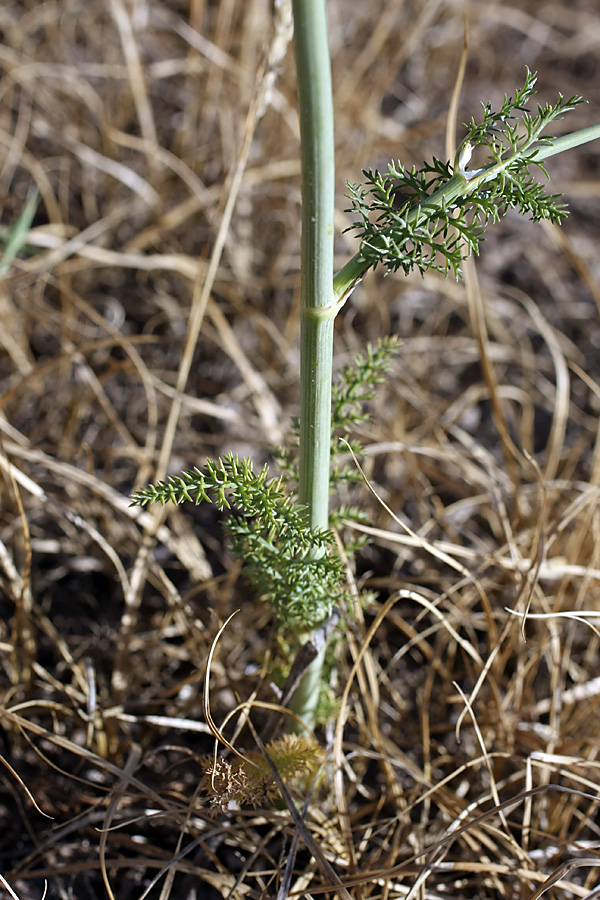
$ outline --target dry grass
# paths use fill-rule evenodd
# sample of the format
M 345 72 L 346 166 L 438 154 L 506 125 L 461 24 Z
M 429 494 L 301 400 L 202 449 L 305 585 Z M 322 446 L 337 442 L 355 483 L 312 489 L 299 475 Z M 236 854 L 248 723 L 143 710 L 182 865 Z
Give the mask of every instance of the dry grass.
M 511 217 L 493 230 L 466 282 L 367 277 L 337 322 L 336 357 L 340 363 L 382 334 L 398 333 L 405 341 L 363 441 L 369 482 L 392 514 L 363 486 L 354 497 L 372 516 L 372 544 L 359 558 L 355 579 L 379 590 L 378 601 L 352 621 L 335 676 L 343 704 L 336 721 L 320 735 L 329 763 L 300 823 L 282 803 L 213 817 L 197 788 L 212 741 L 202 717 L 202 676 L 213 637 L 233 608 L 242 608 L 221 639 L 211 675 L 211 711 L 219 726 L 238 701 L 275 701 L 267 670 L 274 644 L 268 615 L 250 597 L 221 541 L 218 518 L 205 508 L 142 512 L 128 507 L 128 492 L 155 477 L 229 450 L 264 461 L 268 444 L 283 439 L 297 407 L 299 172 L 294 67 L 284 22 L 275 30 L 268 0 L 135 0 L 9 0 L 0 7 L 0 178 L 4 228 L 15 224 L 32 181 L 42 195 L 27 247 L 0 284 L 1 401 L 0 648 L 2 750 L 0 873 L 19 898 L 50 897 L 271 898 L 275 897 L 442 898 L 587 897 L 597 882 L 600 642 L 595 622 L 600 611 L 600 293 L 598 259 L 598 147 L 590 146 L 550 161 L 554 184 L 565 193 L 573 213 L 560 233 Z M 393 156 L 412 163 L 443 152 L 446 115 L 464 36 L 459 2 L 330 0 L 338 159 L 337 198 L 342 231 L 345 181 Z M 570 129 L 600 121 L 599 20 L 593 0 L 503 3 L 471 0 L 469 60 L 458 120 L 522 83 L 525 65 L 539 72 L 540 100 L 579 93 L 590 101 L 569 119 Z M 224 730 L 244 753 L 257 749 L 243 709 Z M 260 734 L 267 715 L 256 707 L 249 716 Z M 348 257 L 350 237 L 339 237 L 339 263 Z

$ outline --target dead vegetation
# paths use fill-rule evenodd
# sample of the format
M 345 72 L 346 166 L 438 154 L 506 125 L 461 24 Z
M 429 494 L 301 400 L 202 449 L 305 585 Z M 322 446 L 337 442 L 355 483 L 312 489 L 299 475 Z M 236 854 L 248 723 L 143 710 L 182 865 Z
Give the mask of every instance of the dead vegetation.
M 241 609 L 220 640 L 211 674 L 210 711 L 220 727 L 239 702 L 244 705 L 223 728 L 240 752 L 254 752 L 268 713 L 251 702 L 278 700 L 268 672 L 277 650 L 268 613 L 251 597 L 221 539 L 219 519 L 210 508 L 132 510 L 127 495 L 149 480 L 230 450 L 265 461 L 269 444 L 284 440 L 297 409 L 299 158 L 293 56 L 284 18 L 275 23 L 268 0 L 99 0 L 8 0 L 0 9 L 0 184 L 4 243 L 34 183 L 41 197 L 26 245 L 0 283 L 0 570 L 1 784 L 0 874 L 18 897 L 94 898 L 451 897 L 591 897 L 598 878 L 600 523 L 600 294 L 598 260 L 598 147 L 590 145 L 550 161 L 553 184 L 566 195 L 572 214 L 560 232 L 511 217 L 492 230 L 465 283 L 368 276 L 337 321 L 336 358 L 342 363 L 382 334 L 398 333 L 404 341 L 363 440 L 365 470 L 380 501 L 362 485 L 351 498 L 369 512 L 371 544 L 361 553 L 353 579 L 380 592 L 373 605 L 349 618 L 333 682 L 342 706 L 319 735 L 327 763 L 302 816 L 279 801 L 213 815 L 201 790 L 202 758 L 214 748 L 203 714 L 202 685 L 207 656 L 218 628 L 235 608 Z M 447 111 L 464 37 L 461 3 L 330 0 L 338 162 L 339 232 L 346 226 L 344 182 L 359 180 L 361 167 L 443 155 Z M 538 72 L 541 102 L 578 93 L 590 101 L 569 119 L 569 130 L 600 121 L 598 13 L 592 0 L 507 3 L 469 0 L 469 57 L 458 122 L 522 83 L 525 64 Z M 339 264 L 347 259 L 350 236 L 338 237 Z

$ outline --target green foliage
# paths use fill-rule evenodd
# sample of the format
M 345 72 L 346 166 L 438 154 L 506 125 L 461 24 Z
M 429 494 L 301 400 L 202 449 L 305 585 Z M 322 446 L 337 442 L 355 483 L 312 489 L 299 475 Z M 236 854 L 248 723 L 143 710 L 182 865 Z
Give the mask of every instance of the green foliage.
M 347 447 L 341 443 L 340 438 L 344 438 L 357 455 L 361 452 L 360 444 L 351 438 L 353 430 L 370 421 L 371 414 L 366 405 L 376 397 L 375 386 L 384 383 L 391 359 L 401 343 L 396 336 L 386 336 L 378 341 L 375 346 L 367 344 L 364 354 L 357 355 L 352 363 L 341 368 L 332 387 L 331 469 L 330 486 L 333 491 L 338 484 L 360 481 L 361 477 L 355 466 L 348 463 Z M 299 423 L 296 418 L 292 422 L 292 432 L 295 446 L 291 448 L 270 447 L 270 451 L 285 479 L 287 487 L 297 483 L 297 448 L 299 436 Z
M 430 198 L 432 192 L 449 183 L 452 176 L 451 165 L 434 158 L 432 164 L 424 163 L 421 169 L 404 167 L 400 162 L 390 162 L 386 173 L 368 169 L 363 171 L 368 186 L 348 184 L 351 208 L 347 210 L 361 218 L 347 229 L 356 231 L 361 240 L 360 254 L 368 265 L 374 268 L 381 264 L 390 273 L 402 268 L 406 275 L 415 268 L 423 274 L 431 268 L 446 275 L 452 268 L 456 272 L 461 260 L 460 242 L 462 235 L 468 242 L 472 233 L 470 228 L 464 228 L 462 221 L 454 221 L 450 215 L 451 209 L 443 207 L 433 216 L 419 206 Z
M 342 367 L 332 390 L 332 427 L 334 431 L 343 432 L 345 436 L 355 427 L 369 420 L 370 415 L 363 405 L 375 398 L 374 385 L 383 383 L 392 357 L 399 345 L 399 341 L 396 335 L 379 340 L 375 347 L 367 343 L 364 355 L 360 354 L 354 359 L 353 364 Z
M 345 599 L 343 563 L 336 552 L 332 532 L 307 528 L 305 515 L 291 491 L 297 480 L 296 460 L 283 451 L 278 454 L 279 463 L 285 467 L 289 487 L 284 488 L 283 477 L 270 478 L 267 465 L 255 474 L 251 459 L 239 459 L 231 453 L 215 461 L 209 460 L 203 469 L 196 468 L 136 491 L 131 498 L 133 505 L 152 503 L 212 502 L 221 511 L 231 511 L 224 525 L 232 551 L 243 562 L 244 572 L 259 596 L 269 603 L 282 627 L 306 631 L 319 625 L 329 616 L 334 606 Z M 339 436 L 349 437 L 351 429 L 370 419 L 364 405 L 375 398 L 375 386 L 382 382 L 391 357 L 399 342 L 392 337 L 381 340 L 375 347 L 368 345 L 364 355 L 357 356 L 353 364 L 342 368 L 333 391 L 332 412 L 334 435 L 332 454 L 335 460 L 347 455 L 346 448 L 340 446 Z M 341 528 L 343 520 L 365 521 L 365 515 L 356 507 L 342 507 L 332 513 L 332 526 Z M 332 485 L 355 480 L 360 475 L 346 459 L 332 470 Z M 362 541 L 345 548 L 348 554 L 354 552 Z
M 361 238 L 360 252 L 343 268 L 339 285 L 334 278 L 334 294 L 342 301 L 367 268 L 382 264 L 387 272 L 437 271 L 458 276 L 463 256 L 478 251 L 485 227 L 513 208 L 538 220 L 560 222 L 567 212 L 558 195 L 547 194 L 535 176 L 547 174 L 540 160 L 564 149 L 563 140 L 541 136 L 546 127 L 583 101 L 579 97 L 559 98 L 554 105 L 538 106 L 534 115 L 525 106 L 534 94 L 536 75 L 528 70 L 524 86 L 494 111 L 490 104 L 483 104 L 483 122 L 472 121 L 453 164 L 435 159 L 418 169 L 391 162 L 386 173 L 366 169 L 367 188 L 350 184 L 351 211 L 359 216 L 352 228 Z M 225 524 L 231 546 L 258 594 L 270 603 L 281 625 L 305 634 L 327 620 L 333 608 L 346 600 L 344 568 L 329 530 L 309 528 L 307 512 L 297 504 L 298 464 L 293 451 L 274 450 L 282 476 L 270 480 L 267 467 L 255 474 L 251 460 L 240 460 L 232 454 L 134 493 L 131 502 L 140 505 L 150 502 L 208 502 L 230 512 Z M 356 453 L 361 448 L 351 440 L 351 432 L 369 419 L 368 403 L 374 399 L 374 387 L 382 381 L 398 340 L 390 338 L 382 340 L 341 370 L 332 392 L 332 435 L 330 488 L 360 478 L 339 438 L 344 437 Z M 342 506 L 330 514 L 329 525 L 340 530 L 347 519 L 365 520 L 360 510 Z M 480 169 L 467 170 L 474 147 L 485 163 Z
M 203 470 L 196 468 L 139 490 L 132 494 L 131 500 L 133 505 L 144 505 L 149 502 L 159 502 L 164 505 L 168 502 L 179 504 L 185 501 L 214 503 L 220 511 L 233 508 L 242 508 L 246 516 L 255 516 L 266 525 L 284 532 L 288 525 L 295 526 L 299 513 L 293 509 L 291 500 L 285 495 L 281 479 L 268 479 L 268 469 L 265 465 L 257 475 L 254 471 L 252 460 L 239 458 L 231 453 L 216 461 L 209 460 Z
M 347 459 L 347 447 L 341 444 L 340 438 L 344 438 L 356 454 L 360 453 L 360 444 L 350 439 L 353 430 L 370 421 L 372 415 L 366 405 L 376 397 L 375 386 L 384 382 L 391 360 L 399 345 L 399 339 L 395 336 L 381 338 L 375 346 L 367 344 L 364 355 L 360 354 L 355 358 L 352 364 L 342 367 L 332 389 L 332 444 L 331 448 L 332 468 L 330 483 L 333 488 L 337 484 L 360 480 L 360 475 L 354 466 L 345 461 L 340 467 L 337 462 L 341 455 Z
M 367 344 L 364 354 L 357 355 L 351 364 L 341 368 L 332 389 L 332 435 L 330 487 L 332 491 L 341 485 L 359 482 L 363 477 L 349 457 L 349 447 L 357 457 L 362 451 L 360 443 L 351 437 L 353 430 L 371 421 L 371 412 L 367 405 L 377 397 L 375 387 L 385 381 L 390 362 L 400 343 L 396 336 L 389 336 L 379 340 L 375 346 Z M 349 538 L 343 523 L 350 521 L 369 524 L 369 516 L 360 507 L 343 505 L 330 510 L 329 525 L 338 531 L 342 537 L 345 554 L 351 558 L 368 540 L 366 536 L 360 535 Z
M 344 572 L 342 562 L 335 552 L 333 534 L 328 530 L 308 529 L 303 511 L 284 490 L 282 478 L 269 479 L 266 465 L 257 475 L 250 459 L 239 459 L 231 453 L 215 461 L 209 460 L 203 469 L 196 468 L 137 491 L 130 497 L 133 505 L 143 505 L 149 502 L 207 502 L 215 504 L 219 510 L 231 510 L 224 526 L 233 551 L 242 562 L 245 573 L 257 592 L 269 603 L 282 626 L 304 631 L 317 627 L 329 616 L 334 605 L 342 599 L 344 591 Z
M 494 111 L 489 103 L 483 104 L 483 120 L 479 124 L 472 119 L 454 164 L 438 160 L 408 169 L 399 162 L 390 162 L 386 173 L 365 169 L 366 189 L 359 185 L 349 185 L 350 211 L 360 217 L 349 229 L 357 232 L 361 239 L 360 254 L 370 266 L 383 265 L 388 273 L 401 269 L 407 274 L 415 268 L 422 274 L 431 269 L 459 277 L 463 256 L 478 252 L 484 228 L 490 222 L 495 222 L 510 209 L 516 209 L 536 221 L 544 219 L 559 223 L 567 213 L 559 195 L 548 194 L 534 176 L 547 173 L 542 164 L 535 159 L 538 150 L 552 142 L 553 138 L 542 136 L 544 129 L 583 101 L 576 95 L 565 101 L 561 94 L 554 105 L 537 106 L 537 114 L 531 114 L 525 106 L 535 92 L 536 75 L 527 69 L 524 86 L 511 97 L 506 96 L 500 110 Z M 485 166 L 470 172 L 466 169 L 474 147 L 484 148 Z

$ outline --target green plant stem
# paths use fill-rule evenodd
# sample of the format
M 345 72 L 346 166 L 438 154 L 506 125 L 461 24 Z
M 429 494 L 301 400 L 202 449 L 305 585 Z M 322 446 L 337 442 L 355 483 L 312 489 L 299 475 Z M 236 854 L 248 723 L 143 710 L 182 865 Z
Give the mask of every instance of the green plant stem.
M 444 207 L 448 207 L 458 199 L 474 192 L 487 181 L 498 176 L 510 161 L 509 156 L 500 163 L 492 163 L 475 172 L 459 171 L 444 185 L 436 191 L 424 202 L 409 212 L 409 219 L 426 218 L 432 217 Z M 372 265 L 372 260 L 367 260 L 359 250 L 334 277 L 332 302 L 336 312 L 341 307 L 356 285 Z M 600 138 L 600 125 L 594 125 L 542 144 L 537 148 L 531 148 L 527 153 L 528 157 L 540 163 L 545 159 L 593 140 Z
M 293 0 L 293 7 L 301 137 L 302 179 L 301 322 L 301 377 L 299 475 L 299 501 L 305 507 L 309 528 L 328 528 L 331 415 L 331 391 L 333 356 L 333 323 L 336 311 L 332 304 L 334 203 L 334 152 L 333 107 L 325 0 Z M 313 722 L 323 662 L 321 654 L 310 668 L 295 694 L 291 707 L 311 726 Z
M 331 308 L 331 290 L 333 270 L 334 160 L 333 111 L 325 0 L 294 0 L 293 5 L 301 135 L 302 167 L 301 338 L 301 390 L 299 491 L 301 504 L 307 507 L 310 527 L 327 528 L 328 514 L 333 326 L 334 312 Z
M 26 243 L 26 237 L 29 231 L 37 209 L 39 195 L 37 189 L 30 189 L 18 220 L 14 227 L 9 233 L 4 252 L 0 260 L 0 280 L 4 277 L 14 259 Z
M 551 143 L 544 144 L 537 149 L 534 158 L 540 161 L 593 140 L 600 138 L 600 123 L 577 131 L 561 137 L 553 139 Z

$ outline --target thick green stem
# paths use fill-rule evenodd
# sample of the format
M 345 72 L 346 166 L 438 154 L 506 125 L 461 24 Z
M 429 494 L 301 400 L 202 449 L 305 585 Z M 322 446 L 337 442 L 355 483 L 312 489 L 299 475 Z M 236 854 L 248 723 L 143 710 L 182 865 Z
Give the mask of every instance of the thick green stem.
M 326 0 L 293 0 L 293 6 L 301 136 L 302 177 L 301 328 L 301 377 L 299 499 L 307 511 L 307 522 L 311 528 L 327 528 L 328 522 L 329 476 L 331 428 L 331 395 L 333 344 L 333 322 L 336 310 L 332 304 L 334 191 L 334 151 L 333 108 L 326 11 Z M 322 657 L 321 653 L 306 674 L 292 702 L 293 710 L 312 726 L 318 694 Z
M 331 402 L 333 315 L 320 317 L 315 309 L 305 308 L 302 313 L 301 358 L 301 391 L 299 497 L 300 503 L 306 507 L 310 528 L 326 528 L 328 524 L 329 476 L 331 433 Z M 333 269 L 330 273 L 328 290 L 331 295 Z
M 328 515 L 333 319 L 332 311 L 334 183 L 334 156 L 333 111 L 325 0 L 294 0 L 293 4 L 301 134 L 302 171 L 301 342 L 300 473 L 300 502 L 307 507 L 310 527 L 327 528 Z

